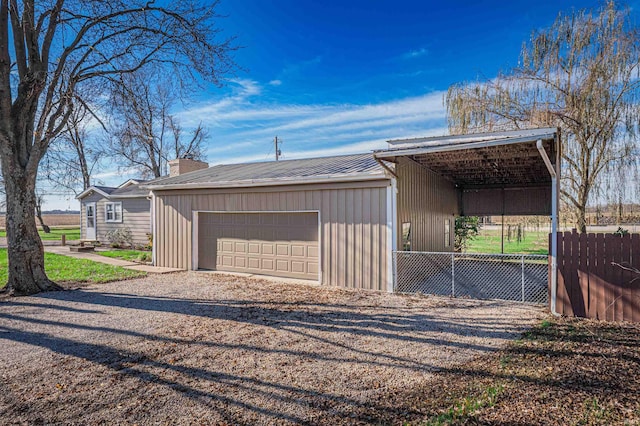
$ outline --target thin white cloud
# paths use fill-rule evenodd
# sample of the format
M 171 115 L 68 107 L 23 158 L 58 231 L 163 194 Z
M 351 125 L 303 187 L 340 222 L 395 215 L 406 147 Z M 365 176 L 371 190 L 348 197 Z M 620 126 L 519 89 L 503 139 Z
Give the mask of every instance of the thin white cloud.
M 278 79 L 270 80 L 268 84 L 272 86 L 280 86 L 282 85 L 282 81 Z
M 445 111 L 442 100 L 443 92 L 432 92 L 423 95 L 369 104 L 298 104 L 256 102 L 251 94 L 259 84 L 253 81 L 241 83 L 243 88 L 224 98 L 201 104 L 195 108 L 179 113 L 181 122 L 187 127 L 196 125 L 201 122 L 209 129 L 211 136 L 207 158 L 212 164 L 269 160 L 273 158 L 273 137 L 277 135 L 284 143 L 282 150 L 285 158 L 295 158 L 367 151 L 385 146 L 384 141 L 391 139 L 422 136 L 445 133 Z
M 424 48 L 420 48 L 418 49 L 414 49 L 409 51 L 404 54 L 403 53 L 403 58 L 408 59 L 416 58 L 419 57 L 424 56 L 428 54 L 428 50 Z

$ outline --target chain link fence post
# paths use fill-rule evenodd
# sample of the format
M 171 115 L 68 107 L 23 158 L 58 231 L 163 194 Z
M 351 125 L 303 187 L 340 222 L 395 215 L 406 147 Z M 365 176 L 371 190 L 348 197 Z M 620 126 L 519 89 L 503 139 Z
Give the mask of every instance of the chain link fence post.
M 522 297 L 521 301 L 524 302 L 525 300 L 525 261 L 524 263 L 525 257 L 526 256 L 522 255 L 521 260 L 521 277 L 522 293 Z
M 455 253 L 452 252 L 451 255 L 451 266 L 452 284 L 452 297 L 455 297 Z

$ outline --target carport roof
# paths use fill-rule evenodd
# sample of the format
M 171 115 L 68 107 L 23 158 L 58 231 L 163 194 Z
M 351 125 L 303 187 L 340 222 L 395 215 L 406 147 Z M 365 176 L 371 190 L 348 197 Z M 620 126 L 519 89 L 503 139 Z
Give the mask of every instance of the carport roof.
M 516 186 L 521 187 L 547 185 L 551 182 L 551 177 L 537 146 L 537 141 L 542 141 L 544 149 L 552 162 L 556 162 L 556 139 L 559 133 L 556 128 L 536 129 L 423 138 L 396 140 L 389 141 L 389 149 L 375 151 L 374 155 L 377 159 L 396 163 L 400 157 L 409 158 L 434 172 L 455 183 L 458 187 L 465 188 L 499 187 Z
M 370 153 L 305 159 L 298 159 L 250 163 L 219 165 L 173 177 L 161 178 L 149 182 L 141 187 L 153 190 L 184 189 L 193 188 L 214 188 L 282 185 L 306 183 L 330 182 L 383 179 L 387 178 L 384 169 L 373 157 Z

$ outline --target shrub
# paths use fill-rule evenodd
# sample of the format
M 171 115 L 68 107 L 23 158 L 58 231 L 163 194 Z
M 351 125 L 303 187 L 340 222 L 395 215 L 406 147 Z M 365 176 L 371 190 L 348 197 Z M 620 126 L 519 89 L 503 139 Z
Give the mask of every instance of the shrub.
M 141 253 L 138 258 L 139 261 L 143 262 L 147 262 L 151 261 L 151 253 Z
M 117 248 L 125 246 L 133 247 L 133 239 L 131 231 L 129 228 L 117 228 L 106 233 L 106 238 L 109 240 L 111 247 Z
M 455 218 L 455 242 L 454 247 L 456 252 L 460 252 L 466 250 L 469 241 L 474 239 L 478 234 L 480 226 L 478 217 L 474 216 L 461 216 Z

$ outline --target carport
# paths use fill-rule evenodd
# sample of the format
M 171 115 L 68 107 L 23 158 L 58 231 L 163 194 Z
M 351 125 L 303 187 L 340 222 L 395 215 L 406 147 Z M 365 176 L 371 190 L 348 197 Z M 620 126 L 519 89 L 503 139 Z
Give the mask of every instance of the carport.
M 406 248 L 395 253 L 394 279 L 396 291 L 400 280 L 409 278 L 429 280 L 450 266 L 451 287 L 455 296 L 455 274 L 456 254 L 443 252 L 454 250 L 430 250 L 427 241 L 438 237 L 422 231 L 419 225 L 426 219 L 419 213 L 428 204 L 433 205 L 434 201 L 426 199 L 427 185 L 416 184 L 416 169 L 426 175 L 436 175 L 441 179 L 438 187 L 453 187 L 457 200 L 457 215 L 466 216 L 509 215 L 550 215 L 552 234 L 557 231 L 558 193 L 558 184 L 560 165 L 560 134 L 558 129 L 552 128 L 537 129 L 452 136 L 396 140 L 389 141 L 389 149 L 374 151 L 374 156 L 396 179 L 398 190 L 398 237 L 397 246 Z M 554 239 L 550 249 L 552 294 L 555 294 L 557 245 Z M 506 259 L 496 259 L 503 264 L 507 261 L 521 261 L 523 265 L 521 274 L 522 296 L 524 301 L 526 274 L 524 263 L 525 259 Z M 495 265 L 495 259 L 472 259 L 467 255 L 463 260 L 469 262 L 476 260 L 476 264 Z M 450 219 L 444 216 L 444 227 L 450 227 Z M 481 274 L 491 275 L 490 269 L 485 267 Z M 413 238 L 408 242 L 401 239 L 408 234 Z M 399 262 L 398 253 L 403 253 L 404 262 Z M 555 300 L 551 300 L 551 309 L 555 312 Z M 416 278 L 416 271 L 420 271 L 421 277 Z M 445 229 L 445 246 L 448 237 Z

